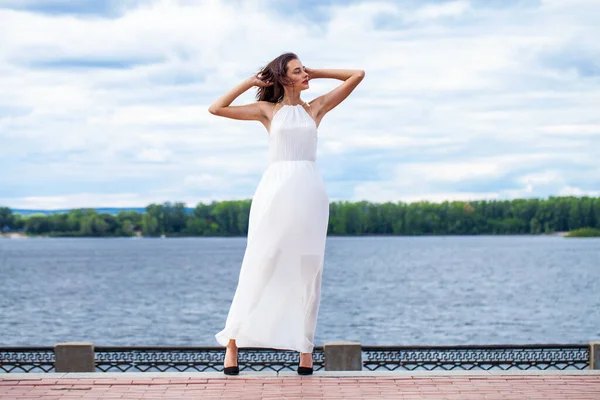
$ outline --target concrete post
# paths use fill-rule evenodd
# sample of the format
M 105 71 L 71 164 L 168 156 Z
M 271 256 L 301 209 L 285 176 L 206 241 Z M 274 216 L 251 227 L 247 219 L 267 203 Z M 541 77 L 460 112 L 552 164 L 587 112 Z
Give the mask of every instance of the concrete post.
M 54 346 L 55 360 L 55 372 L 95 372 L 95 363 L 94 344 L 85 342 L 68 342 L 66 343 L 60 343 Z
M 362 370 L 362 345 L 358 342 L 330 342 L 324 344 L 325 367 L 325 371 L 358 371 Z
M 595 370 L 600 370 L 600 341 L 596 342 L 590 342 L 590 369 Z

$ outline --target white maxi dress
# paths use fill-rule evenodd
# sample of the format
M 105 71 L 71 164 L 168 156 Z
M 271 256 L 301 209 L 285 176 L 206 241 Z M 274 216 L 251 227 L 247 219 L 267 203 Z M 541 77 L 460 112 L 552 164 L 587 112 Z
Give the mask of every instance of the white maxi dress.
M 226 346 L 230 339 L 235 339 L 238 347 L 261 347 L 292 350 L 308 353 L 313 351 L 316 325 L 320 301 L 323 264 L 329 213 L 329 201 L 325 186 L 316 164 L 317 140 L 317 129 L 315 121 L 302 105 L 283 105 L 273 116 L 268 140 L 269 148 L 269 165 L 265 171 L 254 194 L 250 210 L 247 242 L 236 288 L 224 329 L 215 335 L 219 344 Z

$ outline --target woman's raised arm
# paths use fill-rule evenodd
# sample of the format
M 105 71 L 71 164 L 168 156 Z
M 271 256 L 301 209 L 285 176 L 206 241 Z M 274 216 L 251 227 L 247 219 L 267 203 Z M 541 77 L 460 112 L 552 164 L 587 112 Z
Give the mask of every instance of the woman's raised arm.
M 317 110 L 318 119 L 322 118 L 322 116 L 342 102 L 357 86 L 361 82 L 365 75 L 365 70 L 331 69 L 307 69 L 309 79 L 322 78 L 331 78 L 345 81 L 343 83 L 331 91 L 323 95 L 316 98 L 312 103 L 316 106 Z
M 267 117 L 268 105 L 263 102 L 257 102 L 241 106 L 229 106 L 236 98 L 249 89 L 255 86 L 270 86 L 272 83 L 262 81 L 255 74 L 249 78 L 244 80 L 215 101 L 208 110 L 211 114 L 234 119 L 243 120 L 258 120 L 262 122 Z

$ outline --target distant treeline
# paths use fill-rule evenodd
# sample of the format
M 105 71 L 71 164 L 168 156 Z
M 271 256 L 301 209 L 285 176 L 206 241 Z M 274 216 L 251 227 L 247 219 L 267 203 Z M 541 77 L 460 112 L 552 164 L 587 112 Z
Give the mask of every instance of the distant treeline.
M 328 231 L 329 235 L 462 235 L 491 234 L 534 234 L 567 231 L 582 228 L 600 228 L 600 198 L 568 196 L 543 199 L 521 199 L 498 201 L 456 201 L 440 203 L 420 202 L 413 203 L 334 202 L 330 203 L 330 215 Z M 132 211 L 121 211 L 117 214 L 99 213 L 93 209 L 75 209 L 61 214 L 24 216 L 12 212 L 9 208 L 0 207 L 0 231 L 23 231 L 29 235 L 102 237 L 109 236 L 132 236 L 138 234 L 149 236 L 242 236 L 247 234 L 249 212 L 251 200 L 214 202 L 209 204 L 200 203 L 190 212 L 183 203 L 149 204 L 143 213 Z

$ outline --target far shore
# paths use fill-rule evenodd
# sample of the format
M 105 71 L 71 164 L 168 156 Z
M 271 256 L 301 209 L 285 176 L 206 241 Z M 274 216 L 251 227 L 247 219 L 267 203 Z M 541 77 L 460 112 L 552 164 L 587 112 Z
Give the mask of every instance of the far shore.
M 55 238 L 48 235 L 28 235 L 22 232 L 10 232 L 8 233 L 0 233 L 0 239 L 18 239 L 41 238 Z M 543 233 L 535 235 L 529 234 L 522 234 L 522 236 L 542 236 L 546 235 L 553 236 L 558 236 L 565 237 L 569 232 L 567 231 L 559 231 L 561 232 Z M 83 237 L 67 236 L 69 238 L 110 238 L 111 236 L 100 237 L 86 236 Z M 119 236 L 122 238 L 132 237 L 143 238 L 140 232 L 136 232 L 136 236 Z M 422 236 L 475 236 L 473 235 L 420 235 Z M 408 236 L 406 235 L 362 235 L 371 237 L 376 236 Z M 222 237 L 220 236 L 172 236 L 175 237 Z M 487 235 L 474 235 L 477 236 L 512 236 L 503 234 L 493 235 L 485 234 Z M 342 235 L 330 235 L 330 237 L 339 236 L 344 236 Z M 349 237 L 358 237 L 353 235 L 345 235 Z M 159 236 L 155 236 L 151 238 L 159 238 Z M 60 238 L 65 238 L 65 236 L 61 236 Z M 414 236 L 420 236 L 418 235 L 411 235 Z
M 18 239 L 29 238 L 29 236 L 21 232 L 12 232 L 10 233 L 0 233 L 0 238 Z
M 562 231 L 558 232 L 555 232 L 547 234 L 548 235 L 562 236 L 566 236 L 569 232 L 567 231 Z

